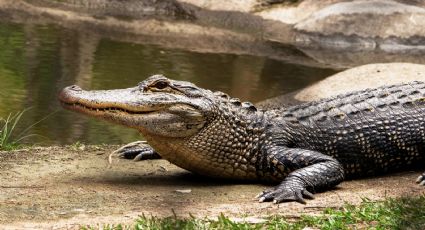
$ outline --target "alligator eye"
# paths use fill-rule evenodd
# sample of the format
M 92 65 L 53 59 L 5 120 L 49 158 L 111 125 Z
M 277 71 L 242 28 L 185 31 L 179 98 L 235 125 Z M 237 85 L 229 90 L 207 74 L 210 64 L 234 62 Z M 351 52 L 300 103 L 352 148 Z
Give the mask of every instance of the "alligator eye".
M 153 87 L 159 89 L 163 89 L 167 87 L 168 85 L 168 83 L 164 81 L 159 81 L 157 82 L 150 87 Z

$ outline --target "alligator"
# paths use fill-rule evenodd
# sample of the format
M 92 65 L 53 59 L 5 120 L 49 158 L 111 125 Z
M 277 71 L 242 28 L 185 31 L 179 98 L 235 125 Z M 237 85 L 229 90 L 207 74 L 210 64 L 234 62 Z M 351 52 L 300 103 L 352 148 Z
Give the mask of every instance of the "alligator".
M 75 85 L 64 88 L 58 96 L 64 108 L 107 120 L 139 130 L 146 140 L 137 142 L 124 146 L 113 153 L 114 156 L 140 161 L 150 159 L 165 159 L 178 166 L 197 174 L 230 179 L 273 182 L 279 185 L 261 192 L 256 198 L 261 202 L 271 201 L 275 203 L 295 201 L 305 204 L 307 199 L 313 199 L 313 194 L 331 189 L 346 179 L 352 179 L 397 171 L 423 167 L 425 160 L 425 82 L 417 82 L 387 86 L 348 93 L 330 98 L 289 107 L 270 110 L 259 109 L 249 102 L 243 102 L 222 92 L 214 92 L 198 87 L 190 82 L 173 80 L 160 75 L 154 75 L 139 83 L 136 87 L 124 89 L 86 91 Z M 417 178 L 417 183 L 425 186 L 425 172 Z

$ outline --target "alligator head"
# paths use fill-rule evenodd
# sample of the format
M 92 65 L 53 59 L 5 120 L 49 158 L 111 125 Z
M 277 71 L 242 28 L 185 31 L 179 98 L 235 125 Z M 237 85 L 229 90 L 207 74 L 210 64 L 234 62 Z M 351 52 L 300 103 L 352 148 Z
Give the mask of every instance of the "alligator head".
M 171 80 L 159 75 L 155 75 L 140 83 L 137 87 L 124 89 L 108 90 L 85 91 L 76 85 L 64 88 L 58 97 L 65 108 L 108 120 L 117 123 L 140 130 L 144 134 L 150 134 L 167 137 L 183 137 L 192 135 L 200 130 L 204 125 L 212 108 L 212 104 L 205 95 L 209 92 L 199 88 L 189 82 L 175 81 Z
M 194 172 L 202 174 L 223 176 L 223 170 L 227 170 L 228 176 L 234 178 L 238 167 L 242 165 L 239 162 L 249 149 L 244 145 L 253 145 L 249 140 L 256 136 L 247 133 L 259 130 L 254 127 L 257 121 L 255 114 L 259 113 L 254 106 L 249 103 L 242 103 L 237 99 L 229 98 L 225 93 L 208 91 L 188 82 L 172 80 L 160 75 L 153 75 L 133 88 L 110 90 L 102 90 L 86 91 L 76 86 L 71 86 L 63 89 L 58 97 L 64 108 L 104 119 L 130 127 L 138 129 L 150 144 L 162 157 L 179 166 Z M 246 178 L 247 166 L 243 166 L 244 172 L 238 171 Z M 250 159 L 242 159 L 245 163 Z M 244 152 L 238 151 L 245 148 Z

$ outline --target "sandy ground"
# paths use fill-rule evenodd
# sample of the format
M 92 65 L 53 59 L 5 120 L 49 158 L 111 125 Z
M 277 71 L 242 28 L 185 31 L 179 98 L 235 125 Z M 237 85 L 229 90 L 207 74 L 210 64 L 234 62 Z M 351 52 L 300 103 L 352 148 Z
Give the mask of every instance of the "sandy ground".
M 81 146 L 79 147 L 52 147 L 44 148 L 38 147 L 8 152 L 0 152 L 0 229 L 35 229 L 60 228 L 77 229 L 81 225 L 88 225 L 96 226 L 104 224 L 125 223 L 131 224 L 139 215 L 170 216 L 174 213 L 180 216 L 214 217 L 222 213 L 231 217 L 251 217 L 260 218 L 271 215 L 278 214 L 292 218 L 304 214 L 316 214 L 326 207 L 339 207 L 346 202 L 357 204 L 365 197 L 373 200 L 404 195 L 415 195 L 424 194 L 425 190 L 413 182 L 420 172 L 405 172 L 382 177 L 344 182 L 334 190 L 319 194 L 306 205 L 295 203 L 286 203 L 278 205 L 257 202 L 252 198 L 269 185 L 213 180 L 208 178 L 196 176 L 163 160 L 136 162 L 121 160 L 108 167 L 107 155 L 117 146 Z

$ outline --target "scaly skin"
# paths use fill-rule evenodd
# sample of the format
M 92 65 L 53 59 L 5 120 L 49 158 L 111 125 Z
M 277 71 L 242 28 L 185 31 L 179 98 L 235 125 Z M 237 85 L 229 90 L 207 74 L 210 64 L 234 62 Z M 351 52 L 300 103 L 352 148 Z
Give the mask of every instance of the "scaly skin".
M 285 109 L 264 111 L 259 110 L 249 103 L 232 98 L 221 92 L 211 92 L 187 82 L 171 80 L 159 75 L 155 75 L 140 83 L 137 87 L 119 90 L 85 91 L 76 86 L 67 87 L 61 93 L 59 97 L 65 108 L 112 121 L 130 127 L 138 129 L 146 139 L 149 145 L 143 142 L 134 143 L 124 147 L 114 153 L 120 156 L 138 160 L 163 158 L 179 166 L 195 173 L 214 177 L 282 182 L 277 186 L 258 195 L 259 201 L 272 201 L 276 203 L 294 200 L 305 204 L 304 198 L 312 198 L 314 193 L 332 188 L 347 178 L 353 178 L 373 175 L 415 167 L 423 167 L 425 160 L 424 148 L 425 138 L 425 83 L 416 82 L 359 91 Z M 418 178 L 418 183 L 425 185 L 425 173 Z

